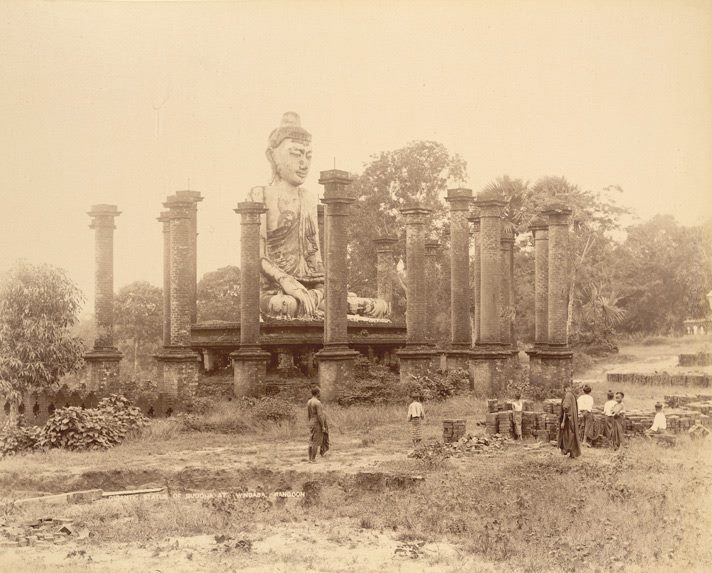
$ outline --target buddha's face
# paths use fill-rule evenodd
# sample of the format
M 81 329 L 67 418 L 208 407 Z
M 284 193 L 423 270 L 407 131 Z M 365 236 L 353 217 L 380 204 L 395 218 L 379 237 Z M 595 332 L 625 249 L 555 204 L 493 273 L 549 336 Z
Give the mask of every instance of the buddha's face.
M 312 153 L 310 145 L 304 141 L 300 141 L 288 138 L 281 142 L 278 147 L 270 150 L 278 178 L 282 179 L 294 186 L 299 186 L 303 184 L 308 174 L 310 166 Z

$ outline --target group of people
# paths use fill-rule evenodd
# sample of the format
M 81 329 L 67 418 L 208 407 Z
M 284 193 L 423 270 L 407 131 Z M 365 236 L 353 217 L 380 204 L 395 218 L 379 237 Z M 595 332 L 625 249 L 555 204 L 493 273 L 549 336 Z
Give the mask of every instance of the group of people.
M 591 388 L 588 384 L 583 387 L 583 393 L 576 399 L 572 388 L 567 388 L 561 404 L 561 410 L 559 420 L 558 444 L 563 454 L 575 458 L 581 454 L 581 441 L 584 446 L 591 447 L 596 440 L 602 436 L 607 439 L 614 451 L 619 449 L 623 441 L 625 409 L 623 403 L 624 393 L 620 391 L 616 392 L 609 390 L 603 409 L 605 423 L 601 426 L 596 424 L 593 413 L 594 398 L 591 394 Z M 652 426 L 646 431 L 646 435 L 665 432 L 667 427 L 665 415 L 662 411 L 662 404 L 658 402 L 655 406 L 656 412 Z
M 602 436 L 607 439 L 614 451 L 619 449 L 623 441 L 625 408 L 623 404 L 624 392 L 607 391 L 607 400 L 603 407 L 605 422 L 602 426 L 596 424 L 593 413 L 594 401 L 590 386 L 585 384 L 581 395 L 576 397 L 571 387 L 566 388 L 561 404 L 559 420 L 558 445 L 563 454 L 575 458 L 581 455 L 581 443 L 589 448 Z M 311 399 L 307 403 L 307 416 L 310 429 L 309 463 L 316 462 L 317 454 L 325 455 L 329 448 L 328 424 L 320 398 L 320 389 L 314 386 Z M 425 417 L 421 395 L 413 394 L 408 408 L 407 419 L 411 427 L 411 437 L 414 448 L 422 441 L 422 422 Z M 515 439 L 522 439 L 523 400 L 519 392 L 512 403 L 514 432 Z M 649 436 L 667 431 L 666 416 L 662 411 L 662 405 L 659 401 L 655 406 L 656 412 L 652 426 L 645 433 Z

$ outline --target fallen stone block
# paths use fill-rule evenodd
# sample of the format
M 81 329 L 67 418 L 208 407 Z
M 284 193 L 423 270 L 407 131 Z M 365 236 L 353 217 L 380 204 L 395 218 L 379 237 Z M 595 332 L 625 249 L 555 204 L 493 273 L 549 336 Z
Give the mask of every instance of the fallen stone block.
M 33 498 L 29 498 L 19 499 L 14 501 L 14 507 L 18 508 L 33 507 L 41 507 L 47 505 L 63 505 L 71 503 L 86 503 L 98 500 L 102 497 L 102 490 L 97 489 L 93 490 L 89 490 L 52 495 Z

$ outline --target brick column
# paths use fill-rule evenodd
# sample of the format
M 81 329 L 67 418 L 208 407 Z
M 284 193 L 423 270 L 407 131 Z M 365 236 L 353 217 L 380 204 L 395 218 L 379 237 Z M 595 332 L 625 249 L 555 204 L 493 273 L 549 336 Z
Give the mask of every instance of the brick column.
M 571 384 L 573 380 L 573 355 L 568 346 L 567 326 L 568 310 L 568 302 L 569 218 L 572 212 L 567 206 L 560 204 L 552 204 L 542 214 L 548 221 L 548 269 L 547 314 L 548 322 L 546 346 L 538 349 L 537 354 L 540 364 L 536 382 L 556 393 L 563 387 Z
M 402 210 L 406 224 L 406 281 L 407 299 L 406 322 L 407 331 L 406 338 L 406 348 L 398 352 L 400 363 L 400 381 L 406 383 L 411 381 L 411 377 L 430 373 L 436 368 L 435 359 L 437 355 L 429 346 L 426 335 L 427 313 L 427 297 L 433 294 L 426 292 L 426 278 L 424 272 L 425 230 L 426 220 L 431 211 L 416 205 Z
M 373 240 L 376 247 L 376 252 L 377 258 L 376 262 L 377 278 L 377 298 L 385 301 L 388 306 L 388 314 L 390 315 L 392 310 L 393 290 L 393 275 L 394 271 L 393 246 L 398 242 L 398 238 L 393 236 L 384 236 Z
M 472 276 L 472 302 L 473 312 L 472 345 L 474 346 L 479 343 L 480 333 L 480 310 L 481 268 L 480 245 L 480 225 L 479 210 L 471 213 L 468 220 L 472 223 L 473 239 L 471 258 Z
M 350 204 L 355 200 L 347 190 L 352 180 L 348 172 L 335 169 L 321 172 L 319 181 L 325 188 L 322 201 L 325 205 L 325 236 L 324 241 L 326 257 L 325 264 L 325 293 L 324 348 L 317 353 L 319 381 L 323 399 L 329 400 L 338 397 L 341 388 L 349 387 L 353 374 L 353 360 L 359 353 L 349 349 L 347 333 L 347 271 L 346 262 L 348 242 L 346 220 Z
M 448 190 L 447 200 L 450 205 L 450 212 L 451 306 L 451 335 L 450 348 L 447 354 L 447 368 L 466 368 L 469 361 L 469 351 L 472 343 L 470 322 L 469 247 L 469 226 L 468 217 L 473 198 L 471 189 L 458 188 Z
M 115 218 L 121 214 L 115 205 L 98 204 L 93 206 L 88 213 L 92 219 L 90 226 L 95 232 L 95 320 L 96 332 L 93 349 L 84 355 L 87 367 L 83 378 L 89 390 L 103 392 L 111 389 L 118 382 L 119 366 L 122 355 L 115 347 L 113 338 L 114 324 L 113 238 L 115 226 Z
M 163 346 L 166 347 L 170 346 L 170 286 L 171 282 L 170 277 L 170 211 L 162 211 L 157 220 L 162 223 L 163 239 L 163 305 L 162 309 L 163 315 Z
M 500 194 L 495 192 L 483 192 L 477 197 L 476 206 L 479 210 L 480 295 L 479 300 L 479 337 L 471 355 L 470 372 L 475 393 L 481 396 L 499 396 L 504 393 L 508 379 L 512 377 L 512 349 L 503 341 L 501 323 L 502 305 L 503 263 L 501 238 L 502 234 L 502 226 L 501 213 L 504 202 Z
M 503 220 L 502 225 L 501 247 L 502 257 L 502 274 L 500 322 L 500 329 L 502 342 L 509 345 L 513 345 L 512 319 L 514 310 L 513 289 L 513 255 L 514 231 L 511 223 Z
M 438 278 L 437 257 L 441 244 L 436 240 L 427 240 L 425 243 L 425 264 L 426 292 L 430 294 L 427 298 L 426 309 L 427 316 L 434 317 L 435 313 L 435 294 Z M 429 344 L 433 343 L 434 339 L 433 319 L 427 321 L 426 328 L 426 339 Z
M 204 200 L 200 192 L 190 190 L 176 191 L 176 197 L 180 200 L 192 201 L 192 205 L 190 213 L 190 255 L 191 287 L 190 297 L 191 305 L 191 324 L 197 323 L 197 239 L 198 235 L 197 230 L 197 212 L 198 208 L 197 204 Z
M 240 303 L 241 318 L 240 325 L 240 349 L 230 355 L 233 361 L 235 395 L 240 396 L 261 394 L 266 378 L 266 366 L 270 356 L 259 347 L 260 323 L 259 299 L 260 295 L 260 231 L 261 215 L 266 212 L 265 204 L 256 202 L 241 202 L 235 212 L 240 215 L 241 223 L 241 280 Z
M 322 257 L 322 261 L 325 265 L 325 255 L 326 257 L 325 248 L 325 233 L 324 224 L 325 212 L 325 208 L 323 204 L 319 204 L 317 207 L 318 233 L 319 233 L 319 246 Z
M 198 380 L 198 356 L 191 348 L 191 326 L 193 265 L 192 260 L 192 212 L 194 202 L 188 198 L 183 198 L 173 195 L 163 204 L 169 210 L 170 232 L 170 325 L 169 344 L 157 358 L 163 367 L 163 383 L 158 392 L 176 397 L 180 402 L 189 403 L 196 393 Z
M 530 228 L 534 236 L 535 258 L 535 345 L 545 345 L 548 341 L 548 274 L 549 270 L 548 253 L 549 246 L 548 239 L 548 226 L 547 222 L 540 218 L 535 218 L 531 223 Z
M 498 195 L 488 195 L 478 198 L 477 205 L 480 210 L 480 262 L 481 274 L 480 299 L 481 303 L 480 318 L 480 343 L 485 344 L 497 344 L 501 342 L 500 329 L 500 316 L 499 293 L 501 286 L 501 209 L 504 203 Z

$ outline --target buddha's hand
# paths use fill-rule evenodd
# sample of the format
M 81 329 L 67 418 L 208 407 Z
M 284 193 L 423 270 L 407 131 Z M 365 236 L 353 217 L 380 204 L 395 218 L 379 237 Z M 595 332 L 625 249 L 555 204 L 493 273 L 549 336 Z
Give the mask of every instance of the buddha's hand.
M 287 274 L 279 279 L 279 283 L 283 291 L 287 294 L 293 297 L 299 302 L 304 314 L 309 317 L 313 317 L 316 313 L 316 308 L 314 302 L 310 296 L 308 290 L 298 281 Z

